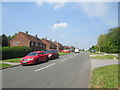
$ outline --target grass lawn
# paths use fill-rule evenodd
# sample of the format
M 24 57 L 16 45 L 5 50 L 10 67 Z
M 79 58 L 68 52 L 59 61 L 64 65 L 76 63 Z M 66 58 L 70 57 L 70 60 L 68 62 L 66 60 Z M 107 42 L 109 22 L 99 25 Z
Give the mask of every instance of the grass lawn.
M 114 58 L 118 59 L 118 57 L 113 55 L 103 55 L 101 56 L 91 56 L 91 58 L 96 59 L 114 59 Z
M 61 55 L 65 55 L 69 53 L 67 53 L 59 52 L 60 57 Z
M 118 71 L 119 69 L 120 70 L 119 68 L 118 70 L 118 67 L 120 68 L 120 64 L 118 65 L 111 65 L 97 68 L 93 70 L 92 71 L 92 75 L 90 83 L 90 88 L 116 88 L 120 87 L 120 85 L 118 85 L 118 78 L 119 74 L 118 76 Z M 119 82 L 120 84 L 120 81 Z
M 0 63 L 0 69 L 3 68 L 13 66 L 9 64 Z
M 10 59 L 2 60 L 2 62 L 8 62 L 19 63 L 21 59 L 22 58 L 12 58 L 14 59 Z

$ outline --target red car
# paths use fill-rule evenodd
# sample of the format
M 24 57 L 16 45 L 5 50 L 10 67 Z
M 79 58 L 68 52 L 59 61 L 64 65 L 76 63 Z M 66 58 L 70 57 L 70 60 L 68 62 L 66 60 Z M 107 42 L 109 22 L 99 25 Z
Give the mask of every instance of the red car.
M 40 62 L 44 62 L 48 61 L 48 55 L 43 51 L 35 51 L 33 52 L 32 52 L 27 55 L 20 60 L 20 62 L 22 65 L 31 64 L 36 64 Z
M 46 53 L 48 55 L 48 59 L 54 59 L 59 58 L 59 55 L 58 50 L 47 50 Z
M 66 53 L 70 53 L 70 50 L 63 50 L 60 52 Z

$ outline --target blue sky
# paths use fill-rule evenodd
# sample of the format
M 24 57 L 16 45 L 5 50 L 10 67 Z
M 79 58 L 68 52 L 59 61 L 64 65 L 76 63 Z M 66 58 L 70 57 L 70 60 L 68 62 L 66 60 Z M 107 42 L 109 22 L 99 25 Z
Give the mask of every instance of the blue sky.
M 7 35 L 14 35 L 12 34 L 17 33 L 20 31 L 24 32 L 27 31 L 32 35 L 36 35 L 37 34 L 39 38 L 49 37 L 47 38 L 49 39 L 56 40 L 57 34 L 57 20 L 59 20 L 58 27 L 58 33 L 59 33 L 58 37 L 58 41 L 65 45 L 74 45 L 75 47 L 75 43 L 76 41 L 79 48 L 83 48 L 87 49 L 93 45 L 97 44 L 97 39 L 100 34 L 108 33 L 108 29 L 118 26 L 118 3 L 116 2 L 88 2 L 90 3 L 86 2 L 85 3 L 81 2 L 66 2 L 60 3 L 44 2 L 3 2 L 2 5 L 2 33 L 6 34 Z

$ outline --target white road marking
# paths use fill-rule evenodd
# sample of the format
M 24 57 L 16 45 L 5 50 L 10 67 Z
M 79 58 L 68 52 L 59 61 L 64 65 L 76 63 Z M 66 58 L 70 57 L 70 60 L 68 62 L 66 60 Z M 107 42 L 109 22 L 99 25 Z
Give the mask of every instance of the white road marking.
M 36 72 L 40 71 L 51 66 L 55 65 L 57 63 L 54 63 L 49 65 L 36 70 L 34 71 Z
M 68 58 L 70 58 L 74 57 L 72 56 L 70 57 Z
M 66 58 L 62 60 L 60 61 L 62 62 L 68 59 L 69 58 Z

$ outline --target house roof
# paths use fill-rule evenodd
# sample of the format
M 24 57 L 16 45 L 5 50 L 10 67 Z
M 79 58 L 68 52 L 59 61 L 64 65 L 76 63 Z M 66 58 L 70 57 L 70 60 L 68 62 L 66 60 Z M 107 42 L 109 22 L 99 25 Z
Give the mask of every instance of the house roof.
M 44 39 L 48 44 L 53 45 L 57 45 L 55 44 L 51 41 L 44 38 L 41 39 Z
M 40 39 L 34 36 L 21 32 L 18 32 L 24 34 L 29 40 L 35 42 L 44 44 Z
M 63 46 L 62 44 L 58 42 L 58 45 Z M 52 42 L 57 45 L 57 42 L 56 41 Z

